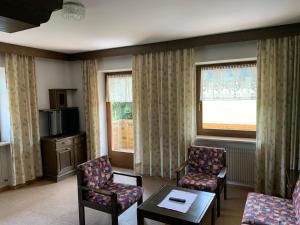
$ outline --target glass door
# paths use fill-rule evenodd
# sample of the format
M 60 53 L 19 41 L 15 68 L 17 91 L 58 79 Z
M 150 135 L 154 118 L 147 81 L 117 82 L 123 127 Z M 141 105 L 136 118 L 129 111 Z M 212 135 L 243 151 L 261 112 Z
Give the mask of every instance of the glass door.
M 131 72 L 124 72 L 120 73 L 113 73 L 106 74 L 106 93 L 107 121 L 108 135 L 109 155 L 113 166 L 124 168 L 133 169 L 134 140 L 133 131 L 132 99 L 132 81 Z

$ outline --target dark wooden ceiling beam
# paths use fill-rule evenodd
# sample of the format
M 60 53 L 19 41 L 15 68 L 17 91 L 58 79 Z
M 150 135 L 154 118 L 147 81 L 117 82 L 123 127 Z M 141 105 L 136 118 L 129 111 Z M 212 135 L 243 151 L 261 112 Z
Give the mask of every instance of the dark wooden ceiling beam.
M 64 53 L 60 53 L 58 52 L 40 49 L 22 46 L 11 44 L 0 42 L 0 52 L 5 53 L 13 53 L 22 55 L 26 55 L 44 58 L 47 58 L 61 60 L 69 60 L 69 55 Z
M 1 0 L 0 15 L 0 30 L 2 31 L 11 33 L 36 27 L 41 25 L 40 24 L 48 21 L 53 11 L 61 9 L 63 5 L 63 0 Z
M 285 25 L 263 28 L 253 29 L 241 31 L 231 32 L 209 35 L 202 36 L 171 41 L 140 45 L 124 47 L 92 51 L 80 53 L 69 55 L 69 60 L 77 60 L 97 58 L 114 56 L 127 55 L 131 55 L 140 53 L 160 51 L 163 50 L 169 50 L 182 48 L 197 47 L 206 45 L 221 44 L 225 43 L 247 41 L 287 36 L 296 35 L 300 35 L 300 23 Z

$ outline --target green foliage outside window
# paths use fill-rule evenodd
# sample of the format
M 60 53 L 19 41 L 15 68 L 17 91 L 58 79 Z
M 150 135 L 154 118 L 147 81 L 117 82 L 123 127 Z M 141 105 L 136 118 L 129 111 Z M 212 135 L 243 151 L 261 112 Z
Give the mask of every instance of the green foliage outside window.
M 132 102 L 112 102 L 112 120 L 131 120 L 133 119 L 132 112 Z

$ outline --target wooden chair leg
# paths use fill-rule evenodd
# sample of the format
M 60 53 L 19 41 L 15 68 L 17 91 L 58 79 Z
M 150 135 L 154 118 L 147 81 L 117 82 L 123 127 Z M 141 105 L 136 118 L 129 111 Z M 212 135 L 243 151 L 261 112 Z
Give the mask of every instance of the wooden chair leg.
M 138 206 L 142 204 L 143 202 L 143 196 L 140 196 L 142 197 L 138 200 L 137 204 Z
M 213 203 L 212 210 L 211 214 L 212 212 L 211 219 L 211 225 L 215 225 L 216 219 L 215 215 L 216 216 L 215 210 L 216 206 L 215 208 L 216 202 L 214 199 Z
M 227 179 L 225 176 L 224 181 L 224 200 L 227 200 Z
M 117 198 L 117 194 L 113 193 L 113 196 L 111 198 L 112 206 L 111 204 L 112 212 L 111 210 L 112 225 L 118 225 L 118 211 Z
M 217 215 L 219 218 L 220 214 L 220 200 L 221 202 L 220 195 L 220 188 L 218 184 L 216 195 L 217 197 Z
M 118 215 L 116 215 L 112 214 L 112 225 L 118 225 Z
M 79 224 L 81 225 L 85 225 L 85 211 L 84 207 L 85 206 L 79 205 Z
M 176 186 L 179 187 L 180 173 L 181 172 L 177 172 L 176 175 Z
M 144 225 L 144 218 L 141 213 L 139 209 L 137 209 L 137 225 Z

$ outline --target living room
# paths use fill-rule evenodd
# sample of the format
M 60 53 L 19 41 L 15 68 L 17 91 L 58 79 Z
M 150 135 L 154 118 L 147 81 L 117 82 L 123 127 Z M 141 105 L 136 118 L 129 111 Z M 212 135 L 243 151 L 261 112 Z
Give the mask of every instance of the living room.
M 0 12 L 0 225 L 32 225 L 36 224 L 67 225 L 119 224 L 123 225 L 162 224 L 211 224 L 224 225 L 247 224 L 300 224 L 300 184 L 299 179 L 300 115 L 300 2 L 295 0 L 239 1 L 181 1 L 177 0 L 157 1 L 47 0 L 42 2 L 35 0 L 3 1 Z

